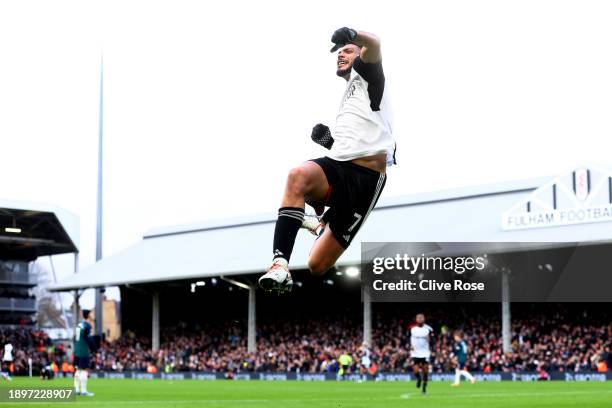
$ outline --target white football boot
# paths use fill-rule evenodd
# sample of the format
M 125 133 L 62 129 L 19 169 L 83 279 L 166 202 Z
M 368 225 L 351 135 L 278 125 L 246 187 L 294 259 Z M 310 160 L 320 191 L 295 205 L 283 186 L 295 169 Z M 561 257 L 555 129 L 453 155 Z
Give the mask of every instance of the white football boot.
M 293 284 L 292 277 L 289 271 L 287 261 L 281 258 L 276 258 L 272 265 L 264 275 L 260 277 L 258 282 L 260 287 L 267 292 L 275 291 L 279 293 L 291 292 Z

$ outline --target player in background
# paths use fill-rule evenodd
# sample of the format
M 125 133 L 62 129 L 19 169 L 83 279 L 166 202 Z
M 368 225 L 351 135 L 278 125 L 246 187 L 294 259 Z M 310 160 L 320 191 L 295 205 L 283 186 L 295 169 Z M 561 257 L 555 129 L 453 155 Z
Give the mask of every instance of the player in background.
M 476 382 L 475 378 L 466 370 L 466 366 L 468 355 L 468 347 L 466 342 L 463 338 L 463 333 L 460 331 L 455 331 L 453 335 L 454 341 L 453 354 L 455 361 L 456 366 L 455 369 L 455 380 L 452 386 L 459 386 L 461 376 L 463 376 L 473 384 Z
M 318 237 L 309 255 L 308 266 L 312 274 L 319 276 L 328 271 L 348 247 L 376 204 L 386 182 L 386 167 L 395 163 L 395 142 L 392 135 L 392 122 L 382 63 L 380 41 L 374 34 L 343 27 L 334 32 L 331 40 L 335 44 L 330 52 L 337 52 L 336 74 L 347 82 L 333 130 L 322 124 L 317 124 L 313 129 L 312 140 L 330 150 L 327 156 L 305 162 L 289 172 L 274 231 L 272 264 L 258 282 L 265 291 L 290 292 L 293 283 L 289 268 L 290 258 L 299 228 L 305 228 Z M 318 217 L 305 217 L 305 202 L 313 207 Z M 330 207 L 324 214 L 325 207 Z
M 55 374 L 54 373 L 51 364 L 50 364 L 46 362 L 45 363 L 41 368 L 40 376 L 41 380 L 49 380 L 53 379 Z
M 75 337 L 74 360 L 75 365 L 74 384 L 76 394 L 84 396 L 93 396 L 94 394 L 87 391 L 88 371 L 91 364 L 91 352 L 95 347 L 92 334 L 91 335 L 92 330 L 91 319 L 89 310 L 83 310 L 82 314 L 83 319 L 77 326 L 75 330 Z
M 425 324 L 425 318 L 424 314 L 420 313 L 416 315 L 415 322 L 410 328 L 410 347 L 413 366 L 413 373 L 417 379 L 416 388 L 422 388 L 422 393 L 426 395 L 428 382 L 429 366 L 429 361 L 431 356 L 430 343 L 431 336 L 433 335 L 433 330 L 429 325 Z
M 2 362 L 2 370 L 0 374 L 2 377 L 9 381 L 12 381 L 12 378 L 10 376 L 10 367 L 13 362 L 13 345 L 9 342 L 4 345 L 4 348 Z
M 361 357 L 360 362 L 360 366 L 359 370 L 362 377 L 362 381 L 365 381 L 367 378 L 367 374 L 369 373 L 372 362 L 371 359 L 371 352 L 367 343 L 364 342 L 360 349 Z
M 349 373 L 350 365 L 352 364 L 353 360 L 351 356 L 346 352 L 344 353 L 338 357 L 339 368 L 338 373 L 338 380 L 344 379 Z

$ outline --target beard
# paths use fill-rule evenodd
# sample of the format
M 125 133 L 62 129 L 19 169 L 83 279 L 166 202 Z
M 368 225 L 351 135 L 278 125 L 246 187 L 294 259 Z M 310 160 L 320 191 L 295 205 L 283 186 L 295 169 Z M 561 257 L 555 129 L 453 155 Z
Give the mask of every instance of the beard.
M 344 77 L 350 74 L 352 68 L 352 64 L 351 64 L 346 67 L 347 68 L 337 69 L 336 74 L 339 77 Z

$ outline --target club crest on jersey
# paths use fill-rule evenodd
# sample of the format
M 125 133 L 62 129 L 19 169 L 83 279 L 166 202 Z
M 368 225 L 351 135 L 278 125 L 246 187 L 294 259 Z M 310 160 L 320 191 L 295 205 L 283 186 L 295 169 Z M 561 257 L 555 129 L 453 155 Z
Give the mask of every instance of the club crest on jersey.
M 349 98 L 353 96 L 356 89 L 356 86 L 354 82 L 351 82 L 351 83 L 345 94 L 345 97 L 343 103 L 345 103 L 347 102 Z

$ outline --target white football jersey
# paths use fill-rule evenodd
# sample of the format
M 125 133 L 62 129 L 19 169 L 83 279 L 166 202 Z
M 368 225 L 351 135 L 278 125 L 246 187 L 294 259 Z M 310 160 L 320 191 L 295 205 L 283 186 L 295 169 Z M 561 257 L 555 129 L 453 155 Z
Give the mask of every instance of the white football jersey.
M 364 348 L 363 351 L 364 353 L 362 357 L 361 358 L 361 363 L 363 367 L 369 368 L 371 364 L 370 351 L 368 348 Z
M 392 117 L 390 104 L 388 98 L 388 93 L 385 89 L 385 79 L 381 62 L 375 63 L 365 63 L 358 57 L 354 62 L 344 95 L 336 119 L 335 127 L 332 132 L 334 142 L 328 156 L 338 161 L 349 161 L 357 158 L 387 153 L 387 165 L 395 164 L 395 143 L 392 133 Z
M 3 361 L 13 361 L 13 356 L 12 351 L 13 353 L 13 348 L 12 344 L 8 343 L 4 345 L 4 348 Z
M 416 325 L 410 329 L 411 357 L 416 358 L 429 358 L 431 354 L 429 342 L 430 336 L 433 332 L 433 330 L 428 324 L 423 324 L 423 326 Z

